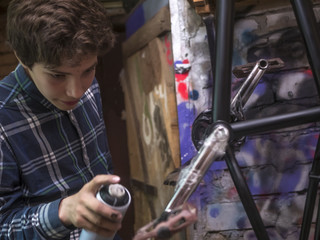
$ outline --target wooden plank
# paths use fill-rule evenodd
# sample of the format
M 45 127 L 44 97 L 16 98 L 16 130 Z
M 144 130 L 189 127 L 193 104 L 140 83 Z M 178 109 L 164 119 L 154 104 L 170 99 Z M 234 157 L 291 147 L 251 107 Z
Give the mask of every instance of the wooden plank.
M 196 11 L 199 15 L 204 16 L 208 15 L 209 14 L 215 14 L 216 6 L 216 0 L 188 0 L 192 7 L 195 8 Z M 235 3 L 235 9 L 237 12 L 241 12 L 242 11 L 249 7 L 251 8 L 253 6 L 258 5 L 258 1 L 260 0 L 236 0 Z
M 144 47 L 125 59 L 125 77 L 122 78 L 121 82 L 125 95 L 126 114 L 127 118 L 128 142 L 131 176 L 133 184 L 133 194 L 135 197 L 135 230 L 161 215 L 166 206 L 173 195 L 174 188 L 169 186 L 165 186 L 163 182 L 168 173 L 172 171 L 177 167 L 175 164 L 180 165 L 180 153 L 177 111 L 174 87 L 175 83 L 173 63 L 171 55 L 171 34 L 168 33 L 163 36 L 155 38 Z M 143 208 L 143 214 L 140 213 Z
M 122 86 L 125 96 L 125 103 L 127 116 L 126 123 L 127 123 L 129 156 L 130 164 L 130 177 L 138 179 L 137 181 L 149 183 L 149 176 L 146 164 L 146 159 L 141 140 L 139 120 L 138 120 L 136 107 L 134 103 L 134 96 L 132 95 L 130 79 L 128 78 L 128 74 L 121 76 L 121 82 Z M 142 214 L 135 215 L 136 220 L 134 221 L 139 224 L 135 229 L 136 232 L 140 226 L 139 223 L 144 222 L 150 221 L 156 217 L 155 208 L 153 202 L 151 198 L 146 197 L 142 199 L 147 209 L 149 209 L 149 214 L 140 215 Z M 136 192 L 140 192 L 135 189 L 133 184 L 132 188 L 138 202 L 141 202 L 142 200 Z M 137 213 L 137 204 L 133 204 L 135 205 L 135 213 Z
M 132 178 L 131 181 L 132 186 L 137 188 L 146 193 L 150 195 L 157 196 L 158 196 L 158 192 L 156 187 L 150 185 L 145 183 L 145 182 L 140 181 Z
M 156 15 L 143 26 L 134 33 L 128 40 L 124 42 L 122 46 L 123 50 L 123 57 L 126 58 L 130 56 L 134 53 L 141 49 L 145 46 L 153 39 L 162 34 L 171 30 L 170 13 L 168 7 L 162 7 Z

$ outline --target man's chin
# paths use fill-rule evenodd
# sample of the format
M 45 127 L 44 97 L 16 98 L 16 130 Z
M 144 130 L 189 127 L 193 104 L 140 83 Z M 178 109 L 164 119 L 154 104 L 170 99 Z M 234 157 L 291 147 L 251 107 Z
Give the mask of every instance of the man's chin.
M 60 110 L 65 111 L 69 111 L 74 109 L 77 105 L 78 104 L 67 105 L 69 104 L 58 103 L 60 104 L 52 104 Z

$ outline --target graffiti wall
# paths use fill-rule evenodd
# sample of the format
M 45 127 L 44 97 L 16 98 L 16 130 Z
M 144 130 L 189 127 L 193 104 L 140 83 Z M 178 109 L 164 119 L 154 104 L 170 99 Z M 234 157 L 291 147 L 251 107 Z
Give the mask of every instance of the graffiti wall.
M 295 127 L 287 128 L 263 134 L 247 137 L 236 154 L 236 158 L 241 168 L 243 175 L 247 182 L 270 238 L 280 240 L 299 239 L 309 173 L 314 155 L 319 132 L 319 123 L 312 123 Z M 290 6 L 255 12 L 247 12 L 237 17 L 234 28 L 233 67 L 249 63 L 254 63 L 260 59 L 280 58 L 286 65 L 278 71 L 264 74 L 244 108 L 244 112 L 247 119 L 253 119 L 306 109 L 319 105 L 319 100 L 308 61 L 304 44 L 293 13 Z M 205 110 L 211 108 L 212 90 L 212 81 L 207 33 L 201 17 L 195 13 L 186 0 L 169 1 L 171 13 L 173 50 L 175 73 L 176 92 L 180 137 L 181 163 L 185 165 L 197 152 L 191 139 L 192 125 L 196 117 Z M 196 192 L 192 195 L 191 200 L 199 207 L 199 221 L 194 227 L 192 239 L 257 239 L 245 212 L 224 160 L 213 163 Z M 245 79 L 233 76 L 232 85 L 232 97 L 237 92 Z M 317 18 L 320 19 L 319 4 L 315 4 L 314 9 Z M 312 224 L 310 238 L 312 240 L 314 227 Z

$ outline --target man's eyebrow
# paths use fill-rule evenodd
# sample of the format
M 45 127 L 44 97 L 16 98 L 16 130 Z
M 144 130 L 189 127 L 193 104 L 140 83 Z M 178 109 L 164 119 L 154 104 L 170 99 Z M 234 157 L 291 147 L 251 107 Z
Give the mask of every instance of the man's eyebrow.
M 94 68 L 98 65 L 98 64 L 97 60 L 94 64 L 85 70 L 86 71 L 90 70 Z
M 57 74 L 66 75 L 70 75 L 70 73 L 57 70 L 54 68 L 49 67 L 45 67 L 47 70 L 53 73 Z M 98 62 L 96 62 L 89 67 L 82 72 L 84 72 L 88 71 L 94 68 L 98 65 Z
M 60 71 L 53 69 L 55 68 L 50 69 L 52 68 L 47 68 L 48 71 L 55 74 L 64 75 L 70 75 L 70 73 Z

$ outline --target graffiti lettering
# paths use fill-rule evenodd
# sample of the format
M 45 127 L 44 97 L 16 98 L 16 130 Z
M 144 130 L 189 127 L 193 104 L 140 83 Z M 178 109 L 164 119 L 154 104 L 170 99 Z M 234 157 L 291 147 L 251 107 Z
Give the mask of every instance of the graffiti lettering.
M 153 117 L 156 109 L 159 105 L 163 106 L 163 114 L 166 115 L 168 114 L 168 106 L 167 95 L 166 86 L 162 84 L 161 84 L 154 87 L 153 91 L 150 92 L 146 97 L 146 99 L 144 109 L 142 116 L 142 130 L 144 142 L 148 145 L 152 144 L 156 141 L 159 136 L 157 133 L 157 131 Z

